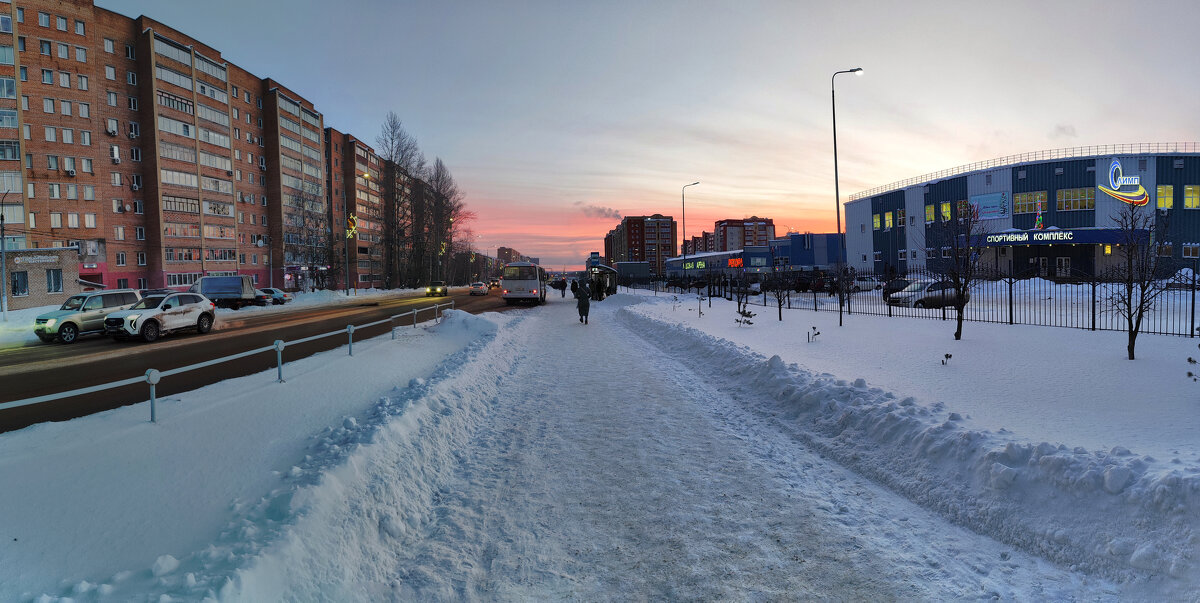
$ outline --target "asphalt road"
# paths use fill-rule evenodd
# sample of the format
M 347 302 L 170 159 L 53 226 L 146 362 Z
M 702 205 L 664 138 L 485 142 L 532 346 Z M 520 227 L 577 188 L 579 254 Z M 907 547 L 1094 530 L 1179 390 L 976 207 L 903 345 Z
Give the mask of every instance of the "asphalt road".
M 314 335 L 343 329 L 349 324 L 361 325 L 414 309 L 454 300 L 456 309 L 474 313 L 509 309 L 495 290 L 486 296 L 470 296 L 465 288 L 445 298 L 415 296 L 383 298 L 325 306 L 306 306 L 274 313 L 220 314 L 212 332 L 205 335 L 188 332 L 175 333 L 151 344 L 136 342 L 117 342 L 101 336 L 84 337 L 72 345 L 36 343 L 0 350 L 0 403 L 67 391 L 143 375 L 149 369 L 167 370 L 270 345 L 276 340 L 292 341 Z M 65 420 L 144 401 L 150 396 L 147 384 L 141 383 L 65 399 L 0 410 L 0 433 L 46 421 Z M 157 396 L 161 397 L 276 367 L 274 350 L 163 378 L 156 388 Z M 342 334 L 284 348 L 284 363 L 344 345 L 348 339 Z M 389 332 L 387 323 L 355 331 L 355 341 Z M 413 325 L 411 316 L 395 320 L 396 326 Z M 418 320 L 429 321 L 433 312 L 423 312 Z

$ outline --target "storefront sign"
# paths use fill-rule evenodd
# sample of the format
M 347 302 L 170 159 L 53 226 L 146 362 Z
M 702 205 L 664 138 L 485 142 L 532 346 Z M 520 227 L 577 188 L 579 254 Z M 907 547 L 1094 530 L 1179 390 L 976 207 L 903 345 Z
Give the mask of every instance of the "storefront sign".
M 727 261 L 728 267 L 733 268 L 739 268 L 743 267 L 743 258 L 729 258 Z
M 1063 229 L 1041 230 L 1015 231 L 990 234 L 980 236 L 974 239 L 977 245 L 988 246 L 1014 246 L 1064 244 L 1113 244 L 1122 242 L 1122 236 L 1128 236 L 1119 229 L 1084 228 L 1086 229 Z
M 1109 167 L 1109 183 L 1111 188 L 1101 185 L 1097 185 L 1100 190 L 1111 197 L 1128 204 L 1139 206 L 1145 206 L 1149 200 L 1148 194 L 1140 182 L 1140 176 L 1123 177 L 1122 166 L 1119 160 L 1114 158 Z M 1119 189 L 1126 186 L 1137 186 L 1134 190 L 1123 192 Z
M 49 263 L 57 263 L 59 259 L 58 256 L 48 255 L 42 255 L 38 256 L 18 256 L 14 259 L 16 264 L 26 264 Z

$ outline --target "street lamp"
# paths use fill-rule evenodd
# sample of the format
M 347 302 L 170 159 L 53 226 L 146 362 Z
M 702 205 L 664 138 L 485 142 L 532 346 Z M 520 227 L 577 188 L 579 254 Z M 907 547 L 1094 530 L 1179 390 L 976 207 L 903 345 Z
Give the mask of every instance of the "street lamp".
M 681 191 L 681 209 L 682 213 L 681 220 L 681 251 L 682 255 L 681 266 L 683 267 L 682 274 L 682 282 L 686 288 L 688 285 L 686 274 L 686 212 L 685 193 L 687 187 L 698 185 L 699 181 L 682 186 Z
M 843 73 L 854 73 L 861 76 L 863 71 L 859 66 L 852 69 L 835 72 L 831 78 L 831 98 L 833 110 L 833 139 L 835 178 L 835 212 L 837 220 L 837 230 L 839 247 L 837 261 L 837 272 L 834 282 L 838 289 L 839 311 L 839 326 L 843 325 L 844 289 L 844 285 L 841 281 L 843 277 L 842 256 L 846 252 L 844 238 L 842 232 L 839 183 L 837 163 L 836 120 L 836 102 L 835 87 L 836 75 Z
M 268 267 L 269 279 L 271 288 L 274 288 L 273 281 L 273 275 L 274 269 L 273 260 L 273 251 L 270 246 L 270 234 L 260 236 L 255 245 L 260 248 L 264 247 L 264 237 L 265 239 L 265 245 L 268 251 L 268 255 L 265 262 Z

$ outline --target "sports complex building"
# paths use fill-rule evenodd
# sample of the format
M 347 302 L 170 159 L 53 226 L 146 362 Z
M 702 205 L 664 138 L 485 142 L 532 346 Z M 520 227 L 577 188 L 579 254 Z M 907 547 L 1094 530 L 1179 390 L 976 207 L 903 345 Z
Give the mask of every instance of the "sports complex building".
M 980 256 L 983 265 L 1004 274 L 1065 278 L 1100 274 L 1113 260 L 1113 248 L 1123 240 L 1114 218 L 1127 203 L 1154 212 L 1153 236 L 1161 256 L 1170 256 L 1189 268 L 1200 256 L 1200 142 L 1127 144 L 1059 149 L 1005 157 L 920 176 L 855 194 L 845 205 L 847 263 L 859 273 L 890 276 L 922 270 L 950 251 L 933 243 L 938 216 L 947 221 L 968 204 L 978 213 L 983 250 Z

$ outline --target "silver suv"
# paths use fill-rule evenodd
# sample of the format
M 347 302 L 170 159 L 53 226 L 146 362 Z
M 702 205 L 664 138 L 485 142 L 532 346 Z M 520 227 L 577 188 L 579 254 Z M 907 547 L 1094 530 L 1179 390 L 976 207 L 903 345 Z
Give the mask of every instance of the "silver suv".
M 103 333 L 105 329 L 104 322 L 105 316 L 112 312 L 127 309 L 139 301 L 142 297 L 136 289 L 120 289 L 90 292 L 74 295 L 67 299 L 59 309 L 36 317 L 34 327 L 35 334 L 44 342 L 52 342 L 57 339 L 66 344 L 74 343 L 80 335 Z

